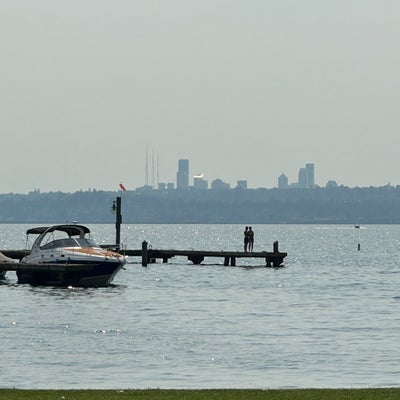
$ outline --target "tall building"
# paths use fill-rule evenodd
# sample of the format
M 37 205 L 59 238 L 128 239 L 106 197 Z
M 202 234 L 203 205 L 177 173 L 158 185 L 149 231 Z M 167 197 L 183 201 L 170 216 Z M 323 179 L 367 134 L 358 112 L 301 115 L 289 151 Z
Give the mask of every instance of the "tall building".
M 292 187 L 306 189 L 314 188 L 315 186 L 314 167 L 314 163 L 306 163 L 305 167 L 300 168 L 298 174 L 298 179 L 297 183 L 293 183 L 289 184 L 287 176 L 283 172 L 278 178 L 278 188 L 282 189 L 283 188 L 287 188 Z
M 314 164 L 312 163 L 308 163 L 306 164 L 307 180 L 307 188 L 312 188 L 315 186 L 314 175 Z
M 193 177 L 193 186 L 195 190 L 207 190 L 208 188 L 208 181 L 204 179 L 203 178 L 203 173 L 202 175 L 196 176 Z
M 308 183 L 307 172 L 306 168 L 301 168 L 299 169 L 298 178 L 298 187 L 301 188 L 306 188 L 308 187 Z
M 189 188 L 189 160 L 187 159 L 179 159 L 178 162 L 177 183 L 177 188 L 178 190 L 187 189 Z
M 288 178 L 283 172 L 278 178 L 278 187 L 279 189 L 283 189 L 288 188 L 289 184 L 288 183 Z

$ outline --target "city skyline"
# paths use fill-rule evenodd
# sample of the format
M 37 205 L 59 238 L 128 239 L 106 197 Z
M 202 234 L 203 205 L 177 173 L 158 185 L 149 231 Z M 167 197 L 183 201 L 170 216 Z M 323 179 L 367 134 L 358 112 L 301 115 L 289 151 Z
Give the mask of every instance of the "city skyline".
M 305 165 L 299 167 L 297 181 L 289 181 L 289 178 L 283 173 L 277 177 L 276 185 L 271 187 L 261 186 L 254 188 L 248 186 L 248 181 L 244 179 L 240 179 L 233 182 L 226 182 L 220 177 L 216 177 L 210 181 L 206 179 L 205 173 L 197 174 L 190 173 L 190 159 L 179 159 L 176 175 L 176 181 L 156 182 L 150 186 L 146 179 L 145 187 L 162 190 L 169 189 L 185 190 L 191 187 L 198 190 L 213 189 L 227 189 L 240 188 L 244 190 L 262 188 L 270 189 L 268 188 L 288 189 L 292 188 L 309 189 L 320 187 L 333 187 L 342 186 L 334 178 L 328 179 L 325 184 L 317 184 L 315 181 L 315 163 L 305 163 Z M 146 161 L 146 177 L 148 174 L 148 165 Z M 157 170 L 157 176 L 160 174 Z M 191 176 L 192 181 L 189 180 Z M 154 163 L 152 168 L 154 169 Z M 355 187 L 359 187 L 357 184 Z
M 186 190 L 191 188 L 199 190 L 216 189 L 216 190 L 227 189 L 234 189 L 239 188 L 243 190 L 252 189 L 293 189 L 332 188 L 342 186 L 351 188 L 376 187 L 399 186 L 388 182 L 386 184 L 375 186 L 371 185 L 365 186 L 358 185 L 352 186 L 348 186 L 336 181 L 333 177 L 326 182 L 320 184 L 315 182 L 315 172 L 316 168 L 314 163 L 306 163 L 298 168 L 297 180 L 289 180 L 285 173 L 277 176 L 275 185 L 269 186 L 250 187 L 246 179 L 239 179 L 228 182 L 221 177 L 215 177 L 209 180 L 204 173 L 196 174 L 190 173 L 190 159 L 181 159 L 177 160 L 177 168 L 175 174 L 175 178 L 161 182 L 159 180 L 159 164 L 152 161 L 149 166 L 149 161 L 150 157 L 146 157 L 145 174 L 145 183 L 136 187 L 132 186 L 128 180 L 120 183 L 110 190 L 112 191 L 121 190 L 122 186 L 124 191 L 129 190 Z M 101 188 L 91 187 L 87 188 L 81 188 L 70 192 L 90 190 L 105 190 Z M 26 193 L 45 192 L 40 187 L 36 187 Z M 59 192 L 64 192 L 68 193 L 68 191 L 59 190 Z M 54 190 L 49 190 L 49 192 L 54 192 Z M 152 178 L 148 178 L 151 174 Z
M 210 182 L 219 177 L 226 182 L 247 181 L 249 188 L 274 187 L 283 170 L 291 182 L 298 180 L 298 168 L 310 159 L 317 166 L 316 183 L 322 185 L 332 179 L 348 187 L 400 184 L 396 144 L 400 123 L 398 116 L 400 55 L 397 49 L 400 36 L 400 2 L 329 2 L 284 0 L 277 2 L 256 0 L 252 3 L 203 1 L 146 2 L 133 0 L 116 7 L 113 3 L 90 0 L 84 2 L 20 1 L 3 0 L 0 6 L 2 65 L 0 100 L 1 114 L 2 155 L 0 159 L 0 192 L 26 193 L 37 187 L 44 191 L 73 191 L 89 188 L 113 191 L 121 180 L 130 188 L 142 186 L 147 147 L 152 150 L 149 161 L 159 165 L 160 176 L 147 175 L 148 182 L 175 180 L 177 159 L 190 159 L 193 174 L 204 173 Z
M 170 189 L 185 190 L 191 187 L 202 190 L 210 188 L 225 189 L 235 187 L 232 182 L 225 182 L 221 177 L 217 177 L 211 180 L 211 182 L 205 179 L 205 174 L 190 174 L 190 159 L 178 159 L 178 169 L 176 173 L 176 182 L 166 181 L 168 182 L 153 182 L 150 186 L 147 179 L 148 173 L 148 157 L 146 157 L 146 164 L 145 168 L 146 178 L 146 186 L 152 187 L 154 189 Z M 305 188 L 311 188 L 319 186 L 315 184 L 315 167 L 314 163 L 306 163 L 305 166 L 300 168 L 298 174 L 298 180 L 289 184 L 288 178 L 283 174 L 277 178 L 277 188 L 288 188 L 292 187 Z M 243 189 L 248 189 L 248 182 L 244 179 L 236 180 L 236 187 L 239 187 Z M 152 175 L 155 176 L 154 169 L 154 162 L 152 165 Z M 157 169 L 157 176 L 159 175 L 159 171 Z M 190 179 L 190 175 L 192 178 L 192 185 Z

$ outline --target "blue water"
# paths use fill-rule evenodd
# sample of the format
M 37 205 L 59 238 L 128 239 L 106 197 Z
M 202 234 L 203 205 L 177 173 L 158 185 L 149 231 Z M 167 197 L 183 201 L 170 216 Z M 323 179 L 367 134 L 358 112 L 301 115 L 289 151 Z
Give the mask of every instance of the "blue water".
M 184 258 L 173 259 L 169 264 L 156 263 L 142 268 L 139 259 L 131 258 L 126 270 L 119 272 L 112 287 L 95 289 L 35 287 L 17 284 L 15 273 L 9 272 L 7 281 L 0 286 L 0 346 L 1 350 L 0 387 L 37 388 L 236 388 L 374 387 L 399 386 L 400 364 L 400 226 L 363 226 L 358 230 L 352 226 L 278 225 L 255 225 L 255 251 L 271 250 L 273 241 L 279 240 L 280 250 L 288 252 L 285 269 L 263 268 L 263 260 L 237 260 L 237 267 L 223 267 L 223 259 L 206 259 L 202 265 L 193 265 Z M 221 250 L 242 250 L 243 225 L 123 225 L 121 235 L 127 248 L 139 248 L 144 239 L 154 248 Z M 24 249 L 26 225 L 0 225 L 0 249 Z M 99 243 L 113 243 L 114 225 L 90 225 L 93 235 Z

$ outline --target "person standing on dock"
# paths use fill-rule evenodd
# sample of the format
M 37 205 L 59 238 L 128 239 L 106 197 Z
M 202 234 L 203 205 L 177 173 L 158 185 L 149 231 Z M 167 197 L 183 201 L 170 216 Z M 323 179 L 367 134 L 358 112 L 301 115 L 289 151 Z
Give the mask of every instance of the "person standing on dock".
M 254 230 L 253 232 L 251 225 L 248 230 L 248 249 L 251 253 L 253 251 L 254 237 Z
M 248 228 L 249 230 L 248 226 L 246 226 L 244 232 L 244 252 L 247 252 L 249 244 L 249 238 L 248 231 L 249 233 Z

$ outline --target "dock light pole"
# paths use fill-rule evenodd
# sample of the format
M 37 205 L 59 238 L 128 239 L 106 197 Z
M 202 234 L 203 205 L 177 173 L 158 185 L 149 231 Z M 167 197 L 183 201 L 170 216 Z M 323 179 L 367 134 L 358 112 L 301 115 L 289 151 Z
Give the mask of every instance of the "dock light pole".
M 112 210 L 116 215 L 116 221 L 115 225 L 116 231 L 116 238 L 115 243 L 118 250 L 120 247 L 120 235 L 122 219 L 121 208 L 121 198 L 119 195 L 114 202 L 113 200 Z

